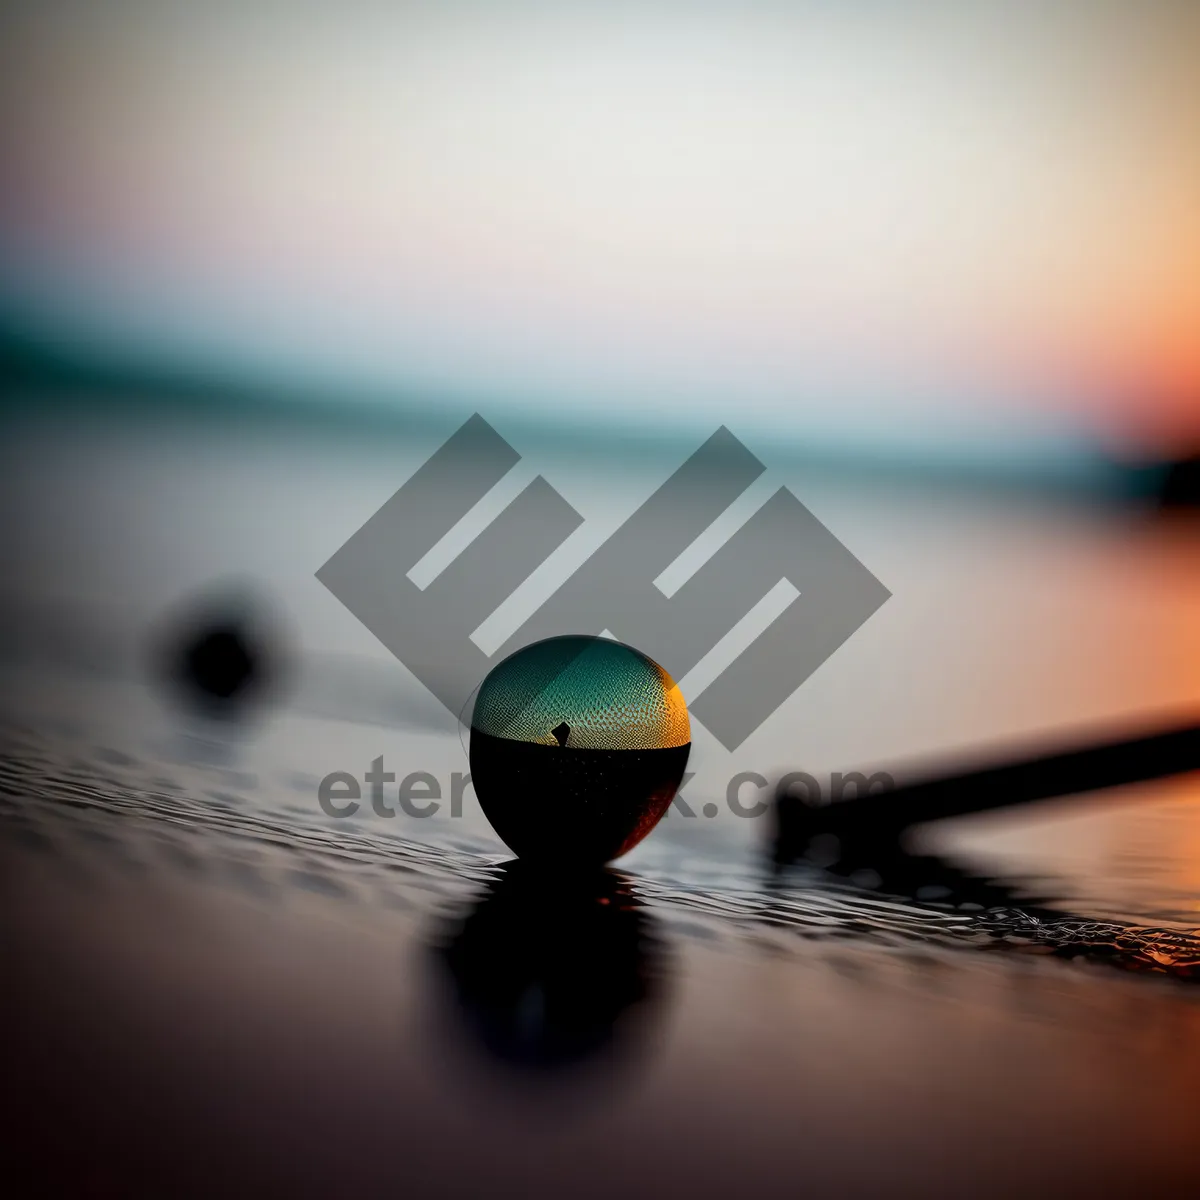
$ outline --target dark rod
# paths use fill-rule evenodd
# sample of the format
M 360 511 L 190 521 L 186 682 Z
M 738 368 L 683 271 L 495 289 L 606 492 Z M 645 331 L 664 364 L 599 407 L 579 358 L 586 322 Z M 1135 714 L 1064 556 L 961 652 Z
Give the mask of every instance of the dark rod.
M 887 792 L 850 799 L 810 811 L 812 824 L 826 830 L 889 828 L 895 830 L 930 821 L 1153 780 L 1200 769 L 1200 723 L 1192 723 L 1147 735 L 1091 744 L 1084 747 L 933 778 L 901 786 Z

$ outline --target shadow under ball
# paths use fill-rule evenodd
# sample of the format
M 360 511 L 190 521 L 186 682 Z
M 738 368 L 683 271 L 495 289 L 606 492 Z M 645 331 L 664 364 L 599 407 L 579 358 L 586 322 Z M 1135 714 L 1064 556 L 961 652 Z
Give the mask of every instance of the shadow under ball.
M 682 779 L 690 750 L 690 728 L 685 704 L 676 684 L 658 664 L 630 646 L 604 638 L 567 636 L 528 645 L 497 665 L 481 685 L 474 709 L 470 739 L 470 775 L 482 809 L 498 835 L 517 856 L 553 865 L 601 864 L 628 852 L 654 828 L 673 798 Z
M 666 971 L 666 952 L 650 918 L 624 879 L 605 869 L 550 876 L 529 862 L 508 863 L 458 927 L 434 948 L 437 961 L 448 971 L 466 1028 L 491 1057 L 511 1066 L 539 1071 L 576 1067 L 604 1051 L 613 1052 L 662 1001 Z

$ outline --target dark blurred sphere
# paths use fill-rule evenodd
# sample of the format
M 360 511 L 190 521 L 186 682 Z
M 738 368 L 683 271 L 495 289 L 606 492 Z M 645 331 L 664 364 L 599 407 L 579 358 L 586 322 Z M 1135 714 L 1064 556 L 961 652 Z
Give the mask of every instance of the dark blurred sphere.
M 232 701 L 252 691 L 261 678 L 264 670 L 261 650 L 252 645 L 246 631 L 231 625 L 201 631 L 190 644 L 184 647 L 180 665 L 182 677 L 201 694 L 215 701 Z
M 289 657 L 281 617 L 263 599 L 241 592 L 203 597 L 171 614 L 157 634 L 154 645 L 158 671 L 175 695 L 191 708 L 212 717 L 238 718 L 258 709 L 274 696 L 286 676 Z
M 434 950 L 437 959 L 448 974 L 462 1023 L 471 1043 L 494 1059 L 515 1067 L 544 1071 L 578 1065 L 608 1050 L 608 1057 L 630 1044 L 626 1036 L 655 1009 L 664 989 L 665 952 L 646 912 L 623 879 L 608 870 L 570 879 L 548 875 L 525 863 L 511 863 L 449 937 Z
M 1164 471 L 1160 494 L 1162 506 L 1169 509 L 1200 509 L 1200 453 L 1187 458 L 1182 458 L 1170 464 Z

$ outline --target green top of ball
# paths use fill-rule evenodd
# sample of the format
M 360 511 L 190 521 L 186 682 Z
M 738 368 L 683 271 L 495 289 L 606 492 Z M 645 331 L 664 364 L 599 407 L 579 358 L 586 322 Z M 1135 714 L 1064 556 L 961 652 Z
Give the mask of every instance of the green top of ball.
M 632 647 L 607 638 L 571 635 L 544 640 L 520 649 L 493 668 L 479 688 L 472 716 L 472 727 L 487 735 L 525 742 L 578 749 L 662 749 L 690 744 L 690 726 L 685 703 L 676 683 L 660 665 Z

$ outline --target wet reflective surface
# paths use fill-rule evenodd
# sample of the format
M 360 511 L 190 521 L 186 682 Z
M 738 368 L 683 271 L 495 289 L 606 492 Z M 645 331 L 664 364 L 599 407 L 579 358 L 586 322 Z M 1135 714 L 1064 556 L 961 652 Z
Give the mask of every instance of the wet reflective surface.
M 657 867 L 593 879 L 567 894 L 509 864 L 497 843 L 431 821 L 418 841 L 377 821 L 325 823 L 289 799 L 287 772 L 244 744 L 216 754 L 160 756 L 98 743 L 87 725 L 50 731 L 8 722 L 3 780 L 4 954 L 17 971 L 4 1032 L 23 1154 L 45 1178 L 76 1186 L 93 1177 L 198 1194 L 217 1186 L 286 1186 L 311 1195 L 354 1185 L 467 1194 L 493 1177 L 599 1195 L 620 1187 L 638 1194 L 664 1170 L 696 1194 L 716 1194 L 749 1177 L 771 1195 L 797 1187 L 867 1195 L 899 1178 L 931 1195 L 1051 1192 L 1085 1181 L 1093 1194 L 1131 1194 L 1146 1183 L 1178 1183 L 1190 1173 L 1200 1047 L 1197 931 L 1080 916 L 1019 880 L 992 879 L 926 856 L 876 864 L 877 878 L 801 866 L 780 875 L 713 861 L 707 868 L 663 846 Z M 1176 803 L 1158 817 L 1166 838 L 1195 830 L 1198 806 Z M 73 1129 L 64 1158 L 61 1122 Z
M 837 862 L 819 853 L 775 871 L 768 819 L 739 819 L 726 802 L 730 774 L 882 768 L 1061 728 L 1076 729 L 1200 701 L 1197 544 L 1181 531 L 933 504 L 812 500 L 894 591 L 893 601 L 735 758 L 697 738 L 681 800 L 612 874 L 568 892 L 515 870 L 468 787 L 455 810 L 453 777 L 470 766 L 452 720 L 325 607 L 310 566 L 376 498 L 354 475 L 334 519 L 305 497 L 296 460 L 253 459 L 253 485 L 221 515 L 206 482 L 114 442 L 104 455 L 64 452 L 77 492 L 68 522 L 38 508 L 18 583 L 0 604 L 0 958 L 6 970 L 0 1040 L 13 1168 L 70 1194 L 473 1194 L 500 1189 L 612 1198 L 616 1194 L 883 1196 L 1140 1195 L 1193 1186 L 1200 1103 L 1200 793 L 1195 776 L 925 829 L 910 851 Z M 171 704 L 145 669 L 148 631 L 233 563 L 254 568 L 303 633 L 292 691 L 246 723 Z M 397 812 L 394 783 L 380 816 L 365 785 L 357 813 L 334 820 L 316 802 L 322 777 L 341 770 L 360 780 L 380 755 L 388 772 L 429 772 L 440 785 L 439 810 L 422 820 Z M 132 559 L 101 535 L 115 528 L 136 543 L 181 548 Z M 385 493 L 399 468 L 390 454 L 373 485 Z M 65 546 L 63 569 L 33 546 Z

